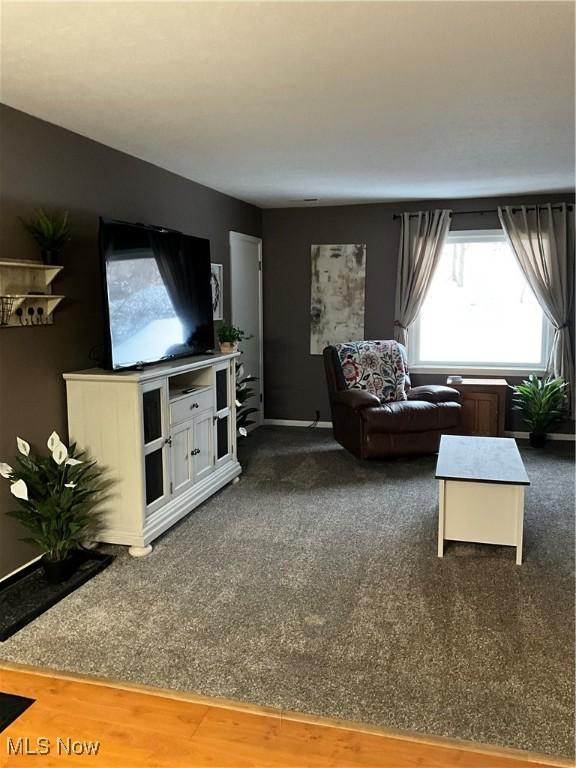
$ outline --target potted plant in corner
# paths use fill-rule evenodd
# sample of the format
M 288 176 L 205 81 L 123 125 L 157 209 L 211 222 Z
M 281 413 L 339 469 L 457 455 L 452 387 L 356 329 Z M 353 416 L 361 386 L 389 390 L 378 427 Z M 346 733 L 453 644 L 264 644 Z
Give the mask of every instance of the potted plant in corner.
M 40 248 L 43 262 L 47 265 L 54 265 L 58 263 L 62 249 L 69 240 L 68 211 L 49 213 L 45 212 L 42 208 L 35 212 L 34 216 L 30 221 L 20 220 L 27 231 L 33 238 Z
M 249 418 L 250 414 L 257 412 L 258 408 L 250 406 L 247 402 L 255 396 L 254 390 L 248 386 L 251 383 L 258 381 L 258 377 L 250 375 L 244 375 L 244 364 L 236 362 L 236 367 L 236 425 L 239 436 L 244 437 L 248 435 L 247 427 L 256 422 Z
M 219 326 L 217 332 L 219 341 L 220 351 L 225 354 L 229 354 L 233 352 L 237 351 L 239 342 L 246 339 L 251 338 L 241 329 L 235 326 L 222 322 Z
M 530 374 L 530 376 L 520 384 L 511 387 L 514 393 L 513 398 L 513 409 L 522 412 L 524 422 L 529 426 L 530 432 L 529 437 L 531 445 L 536 448 L 543 448 L 546 442 L 548 429 L 563 418 L 565 413 L 566 383 L 561 377 L 554 378 L 550 377 L 543 379 L 538 377 L 534 374 Z
M 72 444 L 68 450 L 55 431 L 46 442 L 51 454 L 47 457 L 38 457 L 31 454 L 30 444 L 18 437 L 17 444 L 20 455 L 16 459 L 16 467 L 0 462 L 0 475 L 11 482 L 10 491 L 19 502 L 19 508 L 8 513 L 30 531 L 31 536 L 22 540 L 38 545 L 44 553 L 42 562 L 47 580 L 51 583 L 61 583 L 74 573 L 78 563 L 77 553 L 81 541 L 86 538 L 88 531 L 96 527 L 98 515 L 95 509 L 98 494 L 102 489 L 99 481 L 101 474 L 94 461 L 85 461 Z

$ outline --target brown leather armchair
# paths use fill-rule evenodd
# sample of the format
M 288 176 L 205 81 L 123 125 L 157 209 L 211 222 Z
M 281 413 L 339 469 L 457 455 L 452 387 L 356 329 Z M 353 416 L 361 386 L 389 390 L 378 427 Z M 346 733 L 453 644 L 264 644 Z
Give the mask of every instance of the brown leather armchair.
M 401 383 L 407 399 L 384 402 L 375 394 L 361 388 L 350 388 L 344 375 L 338 349 L 334 346 L 327 346 L 323 352 L 335 438 L 342 446 L 361 459 L 427 454 L 438 452 L 441 434 L 458 433 L 461 413 L 460 393 L 453 388 L 435 385 L 411 387 L 407 369 Z M 394 342 L 372 342 L 376 344 L 394 344 Z M 404 355 L 403 347 L 398 345 Z

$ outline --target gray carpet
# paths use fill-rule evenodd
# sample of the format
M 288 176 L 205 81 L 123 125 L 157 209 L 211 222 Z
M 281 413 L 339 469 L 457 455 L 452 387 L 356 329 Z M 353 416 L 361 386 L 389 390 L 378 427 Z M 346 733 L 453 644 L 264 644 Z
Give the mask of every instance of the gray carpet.
M 436 557 L 437 488 L 434 477 L 435 457 L 362 464 L 338 447 L 327 430 L 263 428 L 242 444 L 246 470 L 239 484 L 227 487 L 157 542 L 151 557 L 135 561 L 122 552 L 111 567 L 3 644 L 0 653 L 6 659 L 176 688 L 346 719 L 569 756 L 573 750 L 574 610 L 574 468 L 570 445 L 555 443 L 544 451 L 521 449 L 533 486 L 527 491 L 524 564 L 516 567 L 512 548 L 449 543 L 444 560 Z

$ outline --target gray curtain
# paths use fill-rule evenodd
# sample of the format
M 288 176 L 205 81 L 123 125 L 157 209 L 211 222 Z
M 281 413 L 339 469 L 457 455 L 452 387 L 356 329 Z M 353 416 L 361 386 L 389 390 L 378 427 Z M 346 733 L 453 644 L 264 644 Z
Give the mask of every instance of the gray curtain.
M 188 251 L 188 241 L 180 233 L 171 231 L 159 231 L 149 230 L 150 243 L 159 272 L 177 317 L 182 324 L 184 343 L 193 347 L 195 340 L 194 336 L 198 330 L 198 311 L 190 296 L 190 287 L 194 285 L 196 277 L 192 255 Z
M 437 265 L 449 229 L 452 211 L 448 210 L 435 210 L 409 214 L 403 212 L 400 247 L 398 263 L 394 331 L 395 339 L 406 346 L 409 326 L 414 322 L 421 307 Z
M 574 361 L 569 327 L 572 319 L 574 272 L 574 211 L 567 208 L 566 204 L 532 207 L 498 207 L 500 222 L 521 269 L 545 314 L 554 327 L 554 337 L 547 367 L 550 374 L 563 377 L 569 383 L 570 399 L 574 404 Z

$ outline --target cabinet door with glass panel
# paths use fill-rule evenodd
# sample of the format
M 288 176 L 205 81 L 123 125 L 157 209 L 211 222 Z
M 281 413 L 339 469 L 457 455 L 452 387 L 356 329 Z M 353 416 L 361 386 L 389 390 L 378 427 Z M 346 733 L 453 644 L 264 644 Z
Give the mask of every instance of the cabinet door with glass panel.
M 216 411 L 214 422 L 214 433 L 215 467 L 217 468 L 231 459 L 233 450 L 232 429 L 234 429 L 235 411 L 234 405 L 235 391 L 233 375 L 235 371 L 234 361 L 228 361 L 214 367 Z
M 141 391 L 143 438 L 144 442 L 144 473 L 146 516 L 148 516 L 164 505 L 168 500 L 170 495 L 169 460 L 167 438 L 168 432 L 167 415 L 167 386 L 165 381 L 151 381 L 143 384 Z

